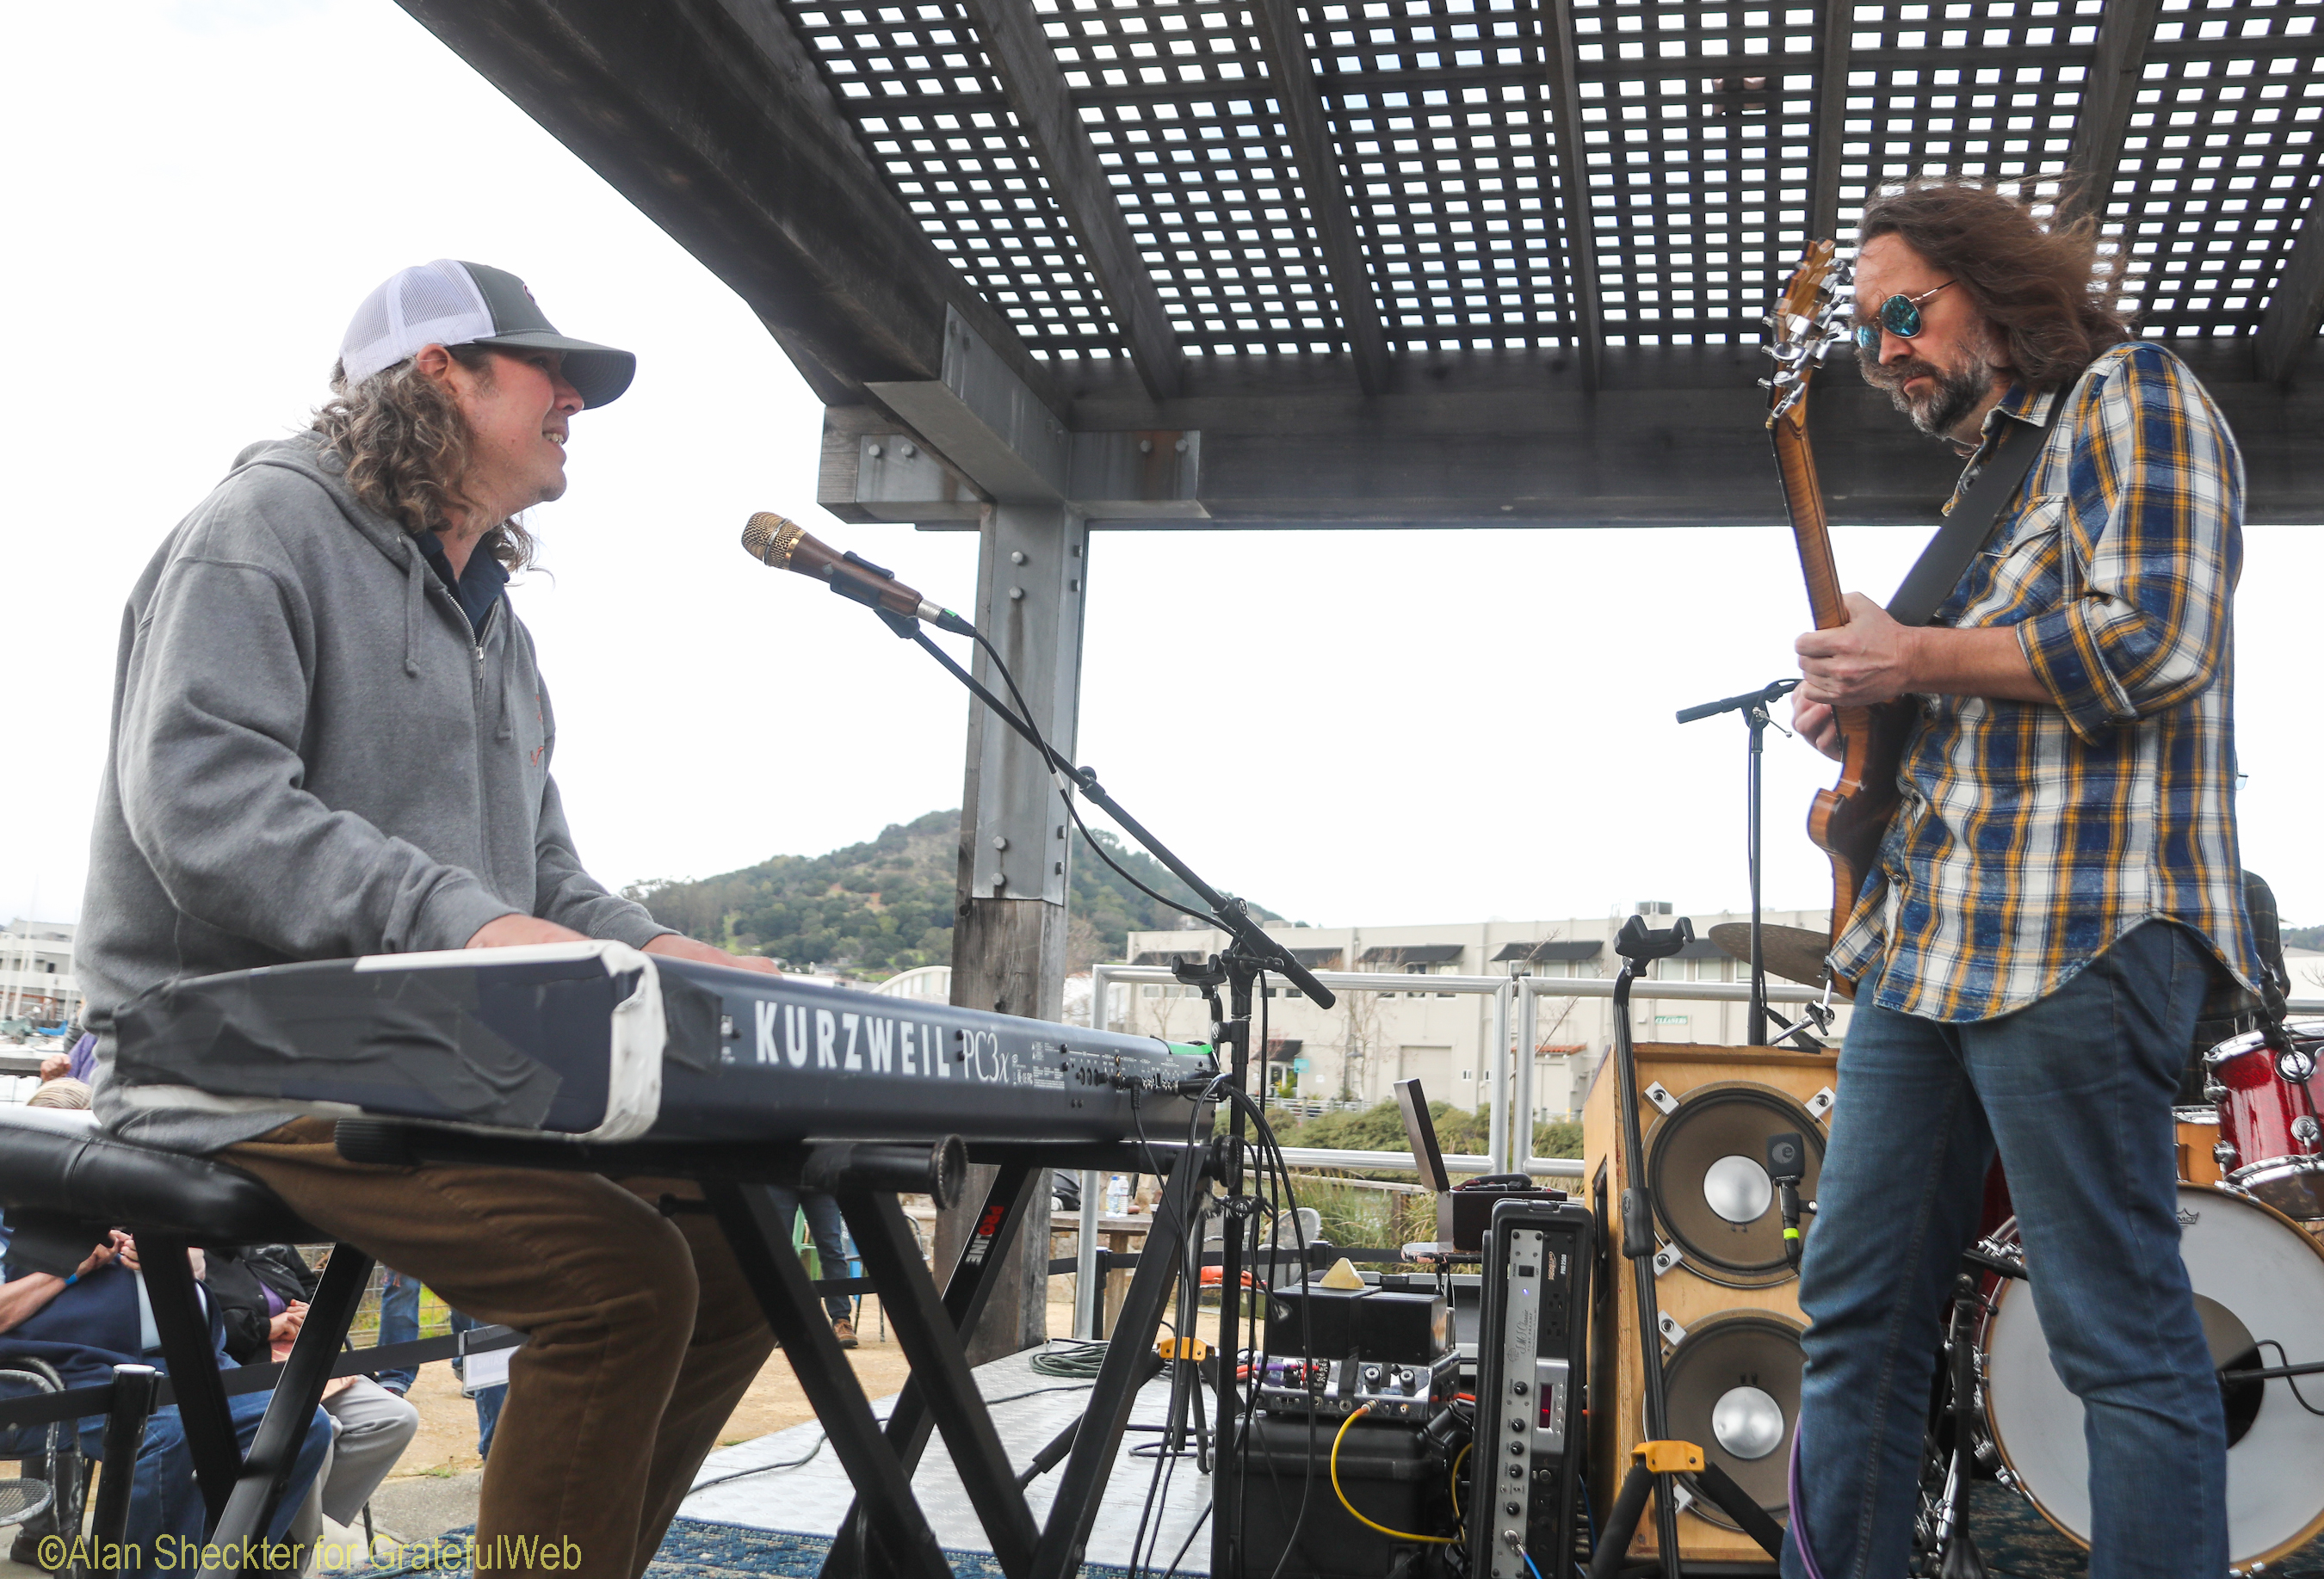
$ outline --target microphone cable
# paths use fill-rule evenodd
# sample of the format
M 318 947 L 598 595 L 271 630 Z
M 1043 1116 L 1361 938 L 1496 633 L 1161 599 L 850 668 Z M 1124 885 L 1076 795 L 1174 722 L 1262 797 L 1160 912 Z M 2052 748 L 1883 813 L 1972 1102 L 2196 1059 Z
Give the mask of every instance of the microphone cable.
M 1078 769 L 1050 745 L 1026 702 L 1009 667 L 989 639 L 979 630 L 972 637 L 1001 675 L 1016 706 L 1014 713 L 947 653 L 936 646 L 917 624 L 908 635 L 999 715 L 1016 725 L 1042 757 L 1068 813 L 1088 847 L 1115 873 L 1139 892 L 1172 911 L 1214 926 L 1219 919 L 1157 892 L 1121 866 L 1093 837 L 1066 785 L 1078 777 Z

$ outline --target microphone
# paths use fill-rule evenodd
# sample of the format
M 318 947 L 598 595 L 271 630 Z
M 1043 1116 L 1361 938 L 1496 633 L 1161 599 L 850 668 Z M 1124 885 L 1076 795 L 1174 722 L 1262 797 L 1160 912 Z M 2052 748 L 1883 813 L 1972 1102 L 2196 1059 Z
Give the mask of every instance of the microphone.
M 1788 1265 L 1796 1271 L 1800 1264 L 1803 1245 L 1800 1226 L 1802 1210 L 1799 1188 L 1803 1177 L 1805 1162 L 1803 1139 L 1798 1132 L 1784 1132 L 1766 1138 L 1766 1148 L 1768 1172 L 1778 1188 L 1784 1250 Z
M 747 552 L 761 563 L 824 580 L 834 592 L 890 615 L 920 619 L 953 634 L 975 637 L 975 628 L 960 616 L 924 599 L 918 592 L 898 582 L 892 573 L 853 553 L 838 554 L 794 522 L 769 511 L 752 514 L 741 539 Z

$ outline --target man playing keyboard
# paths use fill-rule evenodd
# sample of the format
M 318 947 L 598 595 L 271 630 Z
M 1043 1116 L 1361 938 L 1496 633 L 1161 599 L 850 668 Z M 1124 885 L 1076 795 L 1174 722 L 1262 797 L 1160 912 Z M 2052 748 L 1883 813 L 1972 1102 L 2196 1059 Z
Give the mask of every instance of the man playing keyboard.
M 558 335 L 513 274 L 440 259 L 398 273 L 365 299 L 346 335 L 329 401 L 305 434 L 255 445 L 166 539 L 134 588 L 120 629 L 114 706 L 78 960 L 98 1044 L 98 1115 L 129 1138 L 227 1160 L 265 1179 L 307 1221 L 429 1285 L 459 1310 L 526 1331 L 481 1492 L 478 1549 L 502 1574 L 545 1541 L 556 1565 L 614 1579 L 642 1574 L 701 1461 L 773 1346 L 763 1317 L 708 1216 L 662 1217 L 650 1201 L 692 1186 L 530 1170 L 355 1165 L 337 1157 L 328 1121 L 252 1115 L 108 1082 L 115 1008 L 161 981 L 296 960 L 601 938 L 677 957 L 770 969 L 683 938 L 591 878 L 577 854 L 549 768 L 556 727 L 531 642 L 503 589 L 533 549 L 518 512 L 564 493 L 566 446 L 576 414 L 619 397 L 633 376 L 632 354 Z

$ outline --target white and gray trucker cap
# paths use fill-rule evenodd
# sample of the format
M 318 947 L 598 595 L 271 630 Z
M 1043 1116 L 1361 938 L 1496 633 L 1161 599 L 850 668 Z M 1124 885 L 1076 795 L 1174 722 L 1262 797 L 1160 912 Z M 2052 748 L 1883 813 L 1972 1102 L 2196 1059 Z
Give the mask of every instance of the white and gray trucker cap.
M 558 350 L 563 353 L 562 372 L 591 409 L 606 405 L 624 392 L 634 376 L 635 356 L 630 353 L 563 335 L 549 323 L 521 279 L 506 271 L 456 260 L 441 259 L 400 271 L 373 291 L 359 307 L 344 336 L 339 360 L 350 387 L 409 359 L 429 344 Z

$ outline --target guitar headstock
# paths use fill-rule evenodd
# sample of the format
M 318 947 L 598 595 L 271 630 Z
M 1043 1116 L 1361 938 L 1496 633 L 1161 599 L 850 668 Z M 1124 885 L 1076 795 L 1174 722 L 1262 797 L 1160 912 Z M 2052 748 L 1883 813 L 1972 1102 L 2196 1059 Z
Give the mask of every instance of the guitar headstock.
M 1848 269 L 1837 262 L 1835 243 L 1828 239 L 1812 243 L 1765 319 L 1771 335 L 1763 349 L 1775 361 L 1775 372 L 1759 383 L 1770 390 L 1769 427 L 1796 409 L 1816 368 L 1833 345 L 1845 342 L 1850 332 L 1849 319 L 1853 307 Z

